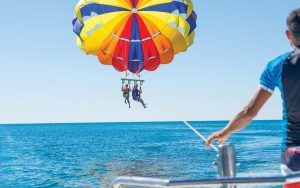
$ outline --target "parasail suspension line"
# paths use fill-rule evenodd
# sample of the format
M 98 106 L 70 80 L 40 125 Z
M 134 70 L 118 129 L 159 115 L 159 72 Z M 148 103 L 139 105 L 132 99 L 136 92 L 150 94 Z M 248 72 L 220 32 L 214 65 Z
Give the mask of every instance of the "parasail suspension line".
M 189 128 L 199 137 L 205 142 L 208 140 L 200 133 L 191 125 L 186 121 L 183 121 L 184 124 Z M 217 147 L 212 144 L 209 145 L 217 152 L 219 151 Z

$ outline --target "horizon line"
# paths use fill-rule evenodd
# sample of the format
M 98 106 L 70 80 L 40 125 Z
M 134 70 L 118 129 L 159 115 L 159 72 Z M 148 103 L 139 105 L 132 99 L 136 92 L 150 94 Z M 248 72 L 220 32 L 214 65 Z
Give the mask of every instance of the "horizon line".
M 0 123 L 0 125 L 37 125 L 54 124 L 105 124 L 124 123 L 128 124 L 133 123 L 170 123 L 183 122 L 179 120 L 164 120 L 162 121 L 114 121 L 116 122 L 112 121 L 94 122 L 43 122 L 21 123 Z M 186 120 L 189 122 L 228 122 L 231 120 Z M 281 119 L 256 119 L 251 122 L 262 121 L 284 121 Z

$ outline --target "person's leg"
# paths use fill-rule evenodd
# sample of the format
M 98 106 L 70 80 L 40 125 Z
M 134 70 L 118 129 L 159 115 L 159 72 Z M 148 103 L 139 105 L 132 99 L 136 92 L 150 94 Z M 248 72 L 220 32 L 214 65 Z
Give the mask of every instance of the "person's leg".
M 124 91 L 123 94 L 123 96 L 125 100 L 124 101 L 125 104 L 127 104 L 126 101 L 127 95 Z
M 127 94 L 124 93 L 123 96 L 125 100 L 126 101 L 124 101 L 126 105 L 127 103 Z
M 131 108 L 129 96 L 128 94 L 127 100 L 129 107 L 130 108 Z
M 126 105 L 128 102 L 128 104 L 130 108 L 129 95 L 127 93 L 125 100 Z
M 295 172 L 290 169 L 287 165 L 281 164 L 280 169 L 281 169 L 281 173 L 283 176 L 287 176 L 297 174 L 300 172 Z
M 285 176 L 291 175 L 300 174 L 300 149 L 290 148 L 283 152 L 281 158 L 282 158 L 281 171 L 282 175 Z
M 146 106 L 142 98 L 140 98 L 139 101 L 143 106 L 145 109 L 146 107 Z

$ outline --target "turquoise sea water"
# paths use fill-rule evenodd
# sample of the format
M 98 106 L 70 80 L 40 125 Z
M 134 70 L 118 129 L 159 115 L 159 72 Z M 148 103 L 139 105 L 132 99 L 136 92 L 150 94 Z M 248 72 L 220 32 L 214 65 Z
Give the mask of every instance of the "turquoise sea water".
M 202 141 L 189 129 L 182 122 L 155 122 L 151 123 L 112 123 L 50 124 L 0 125 L 0 187 L 109 187 L 112 180 L 117 176 L 128 175 L 167 178 L 203 178 L 216 176 L 216 168 L 212 166 L 212 162 L 216 161 L 216 153 L 212 150 L 206 150 Z M 231 137 L 230 142 L 235 144 L 239 165 L 238 170 L 239 176 L 280 175 L 279 167 L 280 161 L 281 127 L 283 126 L 281 121 L 255 121 L 247 128 Z M 206 136 L 224 126 L 226 122 L 190 122 L 194 127 Z

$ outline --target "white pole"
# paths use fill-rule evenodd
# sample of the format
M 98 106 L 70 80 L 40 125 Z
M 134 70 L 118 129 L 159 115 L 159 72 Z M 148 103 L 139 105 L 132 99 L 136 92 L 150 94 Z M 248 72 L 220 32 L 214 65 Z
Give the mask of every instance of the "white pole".
M 186 121 L 183 121 L 184 124 L 188 127 L 195 133 L 205 142 L 208 140 L 200 133 L 192 126 Z M 218 152 L 218 148 L 212 144 L 210 144 L 211 147 L 217 152 Z

